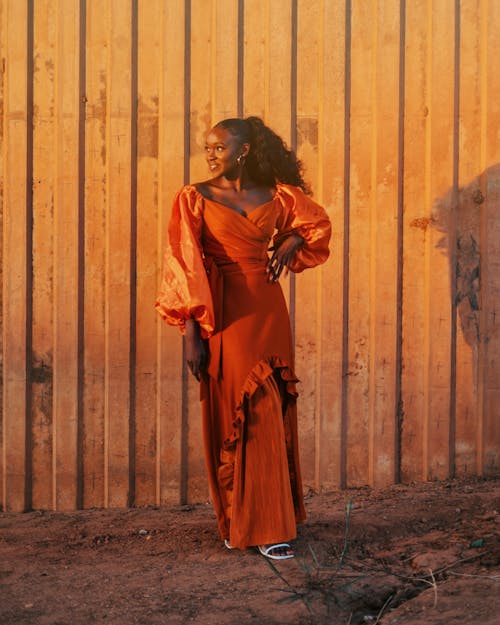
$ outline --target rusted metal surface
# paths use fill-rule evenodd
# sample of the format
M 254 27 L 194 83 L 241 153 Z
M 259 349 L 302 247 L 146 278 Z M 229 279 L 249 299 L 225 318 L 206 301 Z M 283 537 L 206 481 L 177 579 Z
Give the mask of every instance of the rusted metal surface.
M 454 475 L 499 473 L 500 465 L 500 212 L 500 78 L 494 67 L 500 52 L 500 3 L 481 0 L 446 2 L 387 0 L 246 0 L 55 0 L 0 0 L 0 183 L 2 226 L 2 390 L 0 504 L 4 509 L 110 507 L 206 500 L 197 386 L 182 364 L 182 340 L 176 330 L 162 326 L 153 309 L 160 272 L 170 203 L 176 190 L 185 182 L 207 177 L 202 150 L 205 132 L 217 119 L 238 115 L 259 114 L 299 152 L 316 199 L 325 205 L 333 222 L 332 254 L 326 265 L 283 282 L 294 331 L 300 388 L 301 448 L 305 486 L 317 489 L 443 478 Z

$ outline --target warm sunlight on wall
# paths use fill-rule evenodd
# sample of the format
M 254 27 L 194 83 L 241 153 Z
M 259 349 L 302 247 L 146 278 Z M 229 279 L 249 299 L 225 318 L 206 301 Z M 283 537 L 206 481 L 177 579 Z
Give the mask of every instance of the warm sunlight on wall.
M 98 507 L 201 501 L 206 498 L 197 389 L 182 366 L 182 340 L 174 329 L 163 327 L 153 308 L 171 199 L 182 182 L 207 177 L 202 150 L 205 132 L 213 122 L 227 116 L 259 114 L 298 151 L 317 200 L 325 204 L 334 224 L 331 258 L 325 266 L 285 283 L 295 333 L 302 457 L 305 489 L 445 478 L 451 475 L 498 473 L 500 465 L 500 215 L 500 71 L 500 3 L 483 0 L 405 2 L 401 0 L 36 0 L 0 0 L 0 187 L 3 222 L 3 312 L 2 316 L 3 414 L 1 423 L 0 502 L 6 509 Z

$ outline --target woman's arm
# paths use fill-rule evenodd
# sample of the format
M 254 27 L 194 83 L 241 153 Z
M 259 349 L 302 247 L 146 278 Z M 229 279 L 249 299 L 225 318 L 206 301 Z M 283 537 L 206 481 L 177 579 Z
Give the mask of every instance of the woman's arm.
M 168 233 L 168 244 L 166 248 L 162 280 L 156 303 L 156 309 L 164 320 L 171 325 L 177 325 L 185 336 L 186 357 L 189 368 L 199 381 L 201 372 L 205 370 L 208 362 L 208 351 L 205 339 L 213 333 L 215 325 L 212 297 L 205 268 L 201 244 L 202 208 L 198 200 L 198 194 L 193 186 L 188 185 L 177 194 L 173 204 Z
M 155 306 L 162 318 L 170 325 L 178 325 L 184 334 L 186 320 L 193 318 L 199 323 L 202 338 L 206 338 L 213 333 L 215 324 L 212 297 L 205 267 L 201 242 L 202 218 L 202 208 L 195 188 L 188 185 L 177 194 L 173 204 L 168 230 L 168 242 L 165 252 L 162 279 Z
M 324 208 L 315 202 L 299 188 L 290 185 L 280 184 L 278 188 L 278 196 L 281 201 L 281 210 L 276 223 L 277 232 L 273 239 L 274 249 L 278 251 L 280 258 L 273 260 L 275 272 L 285 265 L 289 271 L 297 273 L 325 262 L 329 254 L 329 243 L 331 232 L 331 222 Z M 280 263 L 281 258 L 287 262 Z

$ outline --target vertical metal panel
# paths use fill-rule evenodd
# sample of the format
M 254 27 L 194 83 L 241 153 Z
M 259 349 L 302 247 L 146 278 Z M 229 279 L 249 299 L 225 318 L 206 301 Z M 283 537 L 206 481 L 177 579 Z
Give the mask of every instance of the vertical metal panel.
M 191 63 L 190 78 L 190 160 L 189 181 L 205 179 L 207 175 L 203 149 L 206 132 L 215 121 L 212 101 L 215 79 L 213 75 L 218 71 L 213 64 L 215 53 L 215 35 L 212 31 L 213 25 L 217 18 L 216 13 L 216 3 L 199 0 L 191 0 L 191 24 L 190 57 Z M 227 88 L 231 89 L 231 85 Z
M 344 305 L 344 208 L 347 197 L 345 193 L 345 157 L 348 135 L 345 131 L 346 108 L 346 80 L 349 74 L 346 65 L 346 50 L 349 46 L 349 38 L 345 27 L 349 9 L 333 0 L 327 0 L 323 5 L 320 18 L 321 30 L 319 36 L 319 77 L 318 180 L 314 195 L 328 210 L 332 223 L 331 257 L 327 264 L 321 267 L 319 337 L 322 347 L 315 392 L 318 408 L 316 434 L 316 484 L 325 489 L 339 486 L 342 482 L 342 402 L 343 374 L 342 359 L 345 322 L 343 313 Z
M 457 24 L 454 4 L 407 3 L 407 51 L 405 135 L 405 209 L 403 299 L 402 450 L 402 479 L 421 479 L 440 478 L 450 474 L 450 434 L 452 391 L 455 381 L 452 377 L 453 318 L 453 288 L 454 249 L 452 243 L 448 250 L 442 242 L 454 240 L 453 222 L 450 218 L 454 185 L 455 77 L 455 31 Z
M 107 488 L 105 467 L 106 463 L 107 430 L 105 422 L 106 380 L 106 324 L 106 228 L 108 199 L 107 172 L 107 153 L 106 149 L 108 97 L 108 62 L 109 2 L 99 3 L 88 1 L 87 5 L 86 26 L 86 84 L 85 92 L 86 106 L 85 205 L 84 310 L 84 354 L 83 431 L 83 507 L 101 507 L 106 505 L 105 493 Z
M 55 85 L 56 47 L 57 21 L 54 3 L 43 2 L 34 17 L 34 35 L 33 98 L 34 104 L 33 131 L 33 203 L 32 270 L 33 274 L 32 309 L 31 400 L 31 453 L 33 477 L 32 482 L 32 505 L 36 508 L 52 508 L 53 442 L 53 371 L 54 231 L 54 199 L 56 166 L 55 133 Z
M 11 1 L 2 3 L 2 61 L 3 102 L 1 159 L 3 232 L 2 241 L 2 317 L 3 389 L 2 414 L 2 507 L 17 510 L 25 508 L 29 484 L 26 473 L 26 426 L 27 408 L 26 404 L 27 334 L 27 275 L 29 251 L 27 247 L 27 226 L 29 205 L 27 184 L 28 156 L 28 119 L 27 102 L 28 80 L 28 4 Z M 12 28 L 10 24 L 16 24 L 16 29 Z
M 54 331 L 53 366 L 53 494 L 54 506 L 59 509 L 73 509 L 77 503 L 78 379 L 78 283 L 79 217 L 78 213 L 79 177 L 79 52 L 80 48 L 79 1 L 67 2 L 60 0 L 57 5 L 58 36 L 56 54 L 55 80 L 57 129 L 54 138 L 57 161 L 55 173 L 54 206 L 54 309 L 53 322 Z
M 397 322 L 398 300 L 398 266 L 400 262 L 398 243 L 398 224 L 399 124 L 401 113 L 399 106 L 400 18 L 399 1 L 387 1 L 378 3 L 372 26 L 374 38 L 374 88 L 372 105 L 374 113 L 373 155 L 371 176 L 370 291 L 370 412 L 369 483 L 383 485 L 394 481 L 396 456 L 395 441 L 396 419 L 395 411 L 396 403 L 397 343 L 399 339 Z
M 427 151 L 426 168 L 427 172 L 426 181 L 427 203 L 434 226 L 429 230 L 426 251 L 429 270 L 426 283 L 426 313 L 435 323 L 428 323 L 427 344 L 427 409 L 424 446 L 426 450 L 426 479 L 438 479 L 446 477 L 450 470 L 450 437 L 452 390 L 455 383 L 452 379 L 454 363 L 451 354 L 454 344 L 454 298 L 455 240 L 454 205 L 456 201 L 455 174 L 455 77 L 455 32 L 458 27 L 457 17 L 454 3 L 437 4 L 429 2 L 427 11 L 429 35 L 427 57 L 427 86 L 429 102 L 429 113 L 426 131 Z M 443 249 L 443 233 L 438 226 L 446 227 L 447 249 Z
M 202 148 L 206 130 L 221 117 L 259 114 L 299 152 L 316 199 L 324 204 L 333 221 L 332 255 L 327 265 L 284 282 L 296 338 L 296 369 L 301 379 L 299 413 L 305 486 L 317 489 L 498 471 L 500 463 L 499 323 L 500 81 L 493 67 L 500 52 L 500 5 L 486 0 L 441 3 L 397 0 L 292 0 L 195 0 L 19 2 L 0 0 L 0 153 L 2 224 L 2 335 L 1 504 L 4 509 L 93 507 L 158 504 L 206 500 L 198 389 L 182 362 L 183 342 L 177 330 L 163 326 L 153 309 L 172 198 L 182 183 L 207 177 Z
M 213 0 L 212 19 L 212 37 L 214 44 L 210 61 L 213 69 L 212 76 L 211 102 L 212 106 L 212 122 L 222 119 L 236 116 L 238 111 L 238 65 L 239 23 L 238 2 L 234 0 Z
M 3 430 L 4 426 L 3 417 L 4 408 L 3 403 L 4 394 L 3 391 L 4 387 L 3 370 L 4 364 L 3 317 L 3 258 L 0 262 L 0 283 L 2 286 L 0 289 L 0 309 L 2 312 L 0 315 L 0 335 L 2 338 L 2 349 L 0 349 L 0 370 L 3 374 L 0 378 L 0 392 L 2 396 L 2 409 L 0 415 L 0 501 L 5 502 L 5 492 L 4 469 L 5 464 L 4 453 L 4 437 Z M 0 73 L 0 147 L 4 145 L 4 121 L 5 73 L 5 68 L 2 67 Z M 4 155 L 2 150 L 0 149 L 0 168 L 2 184 L 0 184 L 0 226 L 2 233 L 2 251 L 4 244 L 3 236 L 4 202 L 4 191 L 3 187 L 4 177 Z M 0 61 L 5 58 L 5 9 L 4 5 L 0 5 Z
M 429 112 L 427 98 L 426 74 L 427 26 L 426 3 L 406 3 L 406 52 L 405 56 L 406 76 L 404 110 L 404 159 L 403 266 L 403 290 L 402 307 L 403 311 L 402 346 L 403 373 L 401 383 L 401 476 L 403 480 L 424 480 L 424 418 L 427 411 L 425 398 L 426 388 L 424 353 L 424 340 L 427 322 L 423 305 L 426 281 L 425 249 L 427 233 L 430 227 L 430 218 L 425 211 L 426 201 L 424 180 L 426 147 L 425 132 Z
M 299 305 L 294 307 L 296 371 L 300 371 L 299 393 L 302 399 L 299 415 L 299 426 L 301 433 L 301 459 L 304 466 L 303 479 L 309 484 L 319 488 L 318 482 L 315 450 L 317 441 L 319 423 L 317 385 L 321 354 L 320 323 L 320 292 L 321 271 L 316 272 L 305 272 L 296 277 L 295 300 Z M 321 81 L 319 60 L 320 42 L 320 34 L 315 25 L 321 22 L 321 3 L 306 4 L 301 2 L 297 12 L 297 50 L 301 51 L 297 58 L 296 124 L 297 150 L 299 157 L 307 166 L 306 176 L 315 190 L 318 186 L 318 147 L 319 101 L 317 95 Z M 300 306 L 301 301 L 307 302 L 307 306 Z
M 129 486 L 128 457 L 130 402 L 129 378 L 130 356 L 130 303 L 131 267 L 130 256 L 132 252 L 131 229 L 131 96 L 132 59 L 131 50 L 133 32 L 132 25 L 132 2 L 124 3 L 119 0 L 109 0 L 108 54 L 106 164 L 106 177 L 109 201 L 106 214 L 105 321 L 106 357 L 105 417 L 106 439 L 105 459 L 106 483 L 106 504 L 113 507 L 126 506 Z
M 372 163 L 375 138 L 374 99 L 376 95 L 376 52 L 374 37 L 376 30 L 372 27 L 376 22 L 376 4 L 366 0 L 352 3 L 351 24 L 351 107 L 350 130 L 350 186 L 348 191 L 350 195 L 349 240 L 349 321 L 347 407 L 347 478 L 349 486 L 367 483 L 369 479 L 369 465 L 366 461 L 370 448 L 371 403 L 370 388 L 370 301 L 373 285 L 371 271 L 371 229 L 375 227 L 371 217 L 372 200 L 373 196 Z
M 292 81 L 292 72 L 294 64 L 293 54 L 294 50 L 292 38 L 292 2 L 266 0 L 264 4 L 267 15 L 266 34 L 266 73 L 267 79 L 264 85 L 265 101 L 265 121 L 273 126 L 289 145 L 292 145 L 292 133 L 291 120 L 297 112 L 292 109 L 292 95 L 296 86 Z
M 255 115 L 265 118 L 267 113 L 266 96 L 266 86 L 269 80 L 269 68 L 267 51 L 269 10 L 269 3 L 265 1 L 259 2 L 248 0 L 244 4 L 244 31 L 243 54 L 243 101 L 244 107 L 243 112 L 244 116 Z
M 189 106 L 190 86 L 190 40 L 191 18 L 190 1 L 177 0 L 166 4 L 163 15 L 160 96 L 160 116 L 159 143 L 160 164 L 159 202 L 157 218 L 157 280 L 160 274 L 170 208 L 175 192 L 186 178 L 186 173 L 189 169 L 189 155 L 187 149 L 190 138 L 190 110 Z M 157 419 L 162 434 L 159 441 L 158 478 L 160 502 L 184 501 L 187 496 L 187 461 L 185 457 L 184 426 L 187 413 L 182 404 L 184 394 L 180 392 L 186 380 L 185 371 L 179 364 L 182 357 L 182 341 L 177 329 L 164 327 L 156 315 L 158 356 L 159 360 Z M 178 57 L 182 50 L 182 59 Z
M 158 445 L 160 430 L 157 416 L 156 395 L 158 391 L 157 334 L 156 320 L 151 307 L 151 296 L 157 285 L 158 252 L 154 243 L 157 239 L 158 213 L 161 209 L 159 201 L 159 164 L 160 92 L 163 69 L 162 62 L 163 16 L 162 1 L 139 4 L 138 23 L 138 90 L 137 209 L 137 249 L 142 251 L 137 256 L 137 359 L 135 421 L 135 501 L 139 506 L 152 502 L 158 503 L 159 495 L 157 469 L 157 459 L 160 455 Z
M 499 148 L 500 126 L 500 80 L 493 59 L 497 58 L 500 51 L 500 8 L 497 3 L 484 0 L 481 4 L 482 24 L 481 90 L 482 96 L 482 115 L 481 132 L 483 139 L 483 161 L 480 173 L 480 179 L 485 198 L 482 229 L 484 244 L 484 252 L 481 257 L 481 308 L 484 333 L 481 337 L 478 365 L 481 371 L 481 412 L 475 413 L 483 418 L 479 428 L 481 453 L 478 457 L 478 469 L 491 474 L 498 472 L 499 460 L 500 414 L 500 325 L 498 321 L 498 304 L 500 296 L 500 225 L 498 211 L 500 204 L 500 167 Z
M 477 193 L 480 189 L 478 174 L 481 170 L 484 137 L 478 131 L 481 127 L 481 88 L 482 72 L 477 70 L 481 65 L 483 22 L 485 15 L 481 12 L 481 2 L 472 2 L 463 6 L 460 18 L 459 62 L 458 91 L 460 112 L 458 178 L 459 191 L 456 207 L 457 276 L 456 311 L 457 338 L 456 349 L 456 416 L 454 469 L 457 475 L 473 473 L 477 468 L 477 447 L 476 428 L 482 429 L 480 411 L 476 412 L 480 419 L 475 419 L 479 390 L 479 373 L 477 362 L 480 342 L 479 295 L 478 289 L 479 281 L 481 249 L 484 243 L 481 236 L 482 207 Z

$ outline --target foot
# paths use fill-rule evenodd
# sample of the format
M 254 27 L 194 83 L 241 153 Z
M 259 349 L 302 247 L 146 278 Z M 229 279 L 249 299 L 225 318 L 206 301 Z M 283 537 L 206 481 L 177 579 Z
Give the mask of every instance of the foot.
M 277 544 L 259 545 L 258 548 L 259 552 L 264 556 L 268 558 L 276 560 L 280 560 L 289 559 L 294 557 L 294 553 L 292 547 L 287 543 L 279 543 Z

